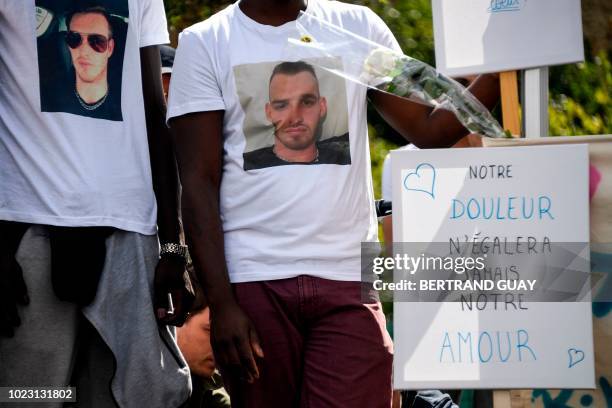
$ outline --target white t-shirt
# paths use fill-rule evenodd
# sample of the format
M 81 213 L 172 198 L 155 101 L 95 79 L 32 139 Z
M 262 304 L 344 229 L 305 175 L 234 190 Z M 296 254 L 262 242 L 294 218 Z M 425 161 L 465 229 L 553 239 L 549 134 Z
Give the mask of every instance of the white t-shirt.
M 156 232 L 156 206 L 152 185 L 142 91 L 139 48 L 169 42 L 163 0 L 100 0 L 96 3 L 104 10 L 69 9 L 80 2 L 54 2 L 39 0 L 0 0 L 0 219 L 60 226 L 107 226 L 152 235 Z
M 388 201 L 392 201 L 392 190 L 391 159 L 391 155 L 392 154 L 388 153 L 385 158 L 383 164 L 381 180 L 382 199 Z M 418 150 L 418 148 L 411 144 L 409 144 L 396 149 L 397 151 L 408 150 Z
M 174 64 L 169 100 L 168 118 L 199 111 L 224 110 L 224 163 L 221 190 L 221 210 L 229 275 L 231 282 L 242 282 L 291 278 L 302 274 L 337 280 L 359 281 L 361 242 L 376 242 L 378 238 L 374 207 L 366 119 L 366 89 L 332 74 L 326 74 L 315 66 L 321 96 L 327 98 L 327 115 L 323 123 L 318 148 L 319 155 L 314 164 L 289 165 L 274 155 L 271 145 L 274 141 L 274 130 L 264 114 L 264 107 L 269 98 L 268 85 L 272 70 L 282 61 L 288 37 L 298 37 L 295 21 L 276 27 L 259 24 L 245 15 L 235 3 L 208 19 L 185 30 L 181 35 Z M 399 50 L 399 46 L 384 22 L 368 8 L 328 0 L 309 0 L 306 12 L 387 47 Z M 319 39 L 322 34 L 302 17 L 298 20 Z M 252 168 L 244 159 L 255 153 Z M 329 63 L 342 64 L 341 55 Z

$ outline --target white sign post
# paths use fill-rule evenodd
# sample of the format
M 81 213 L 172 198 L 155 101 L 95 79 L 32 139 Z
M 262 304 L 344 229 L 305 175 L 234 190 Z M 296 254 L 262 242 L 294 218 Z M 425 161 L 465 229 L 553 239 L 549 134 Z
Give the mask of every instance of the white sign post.
M 522 103 L 524 115 L 522 134 L 527 138 L 537 138 L 549 136 L 548 93 L 548 67 L 539 68 L 527 69 L 523 71 L 522 80 Z
M 586 144 L 569 146 L 402 151 L 392 153 L 392 173 L 394 209 L 393 234 L 395 242 L 428 243 L 448 243 L 452 240 L 475 242 L 525 242 L 531 239 L 535 242 L 589 242 L 588 183 L 588 152 Z M 591 308 L 590 301 L 566 302 L 528 302 L 489 297 L 476 302 L 394 302 L 394 384 L 397 389 L 462 388 L 514 389 L 519 388 L 593 388 L 595 384 Z M 508 269 L 489 272 L 495 280 L 497 272 L 507 280 Z M 519 267 L 514 270 L 513 277 L 518 280 L 526 271 Z M 588 259 L 588 247 L 582 255 Z

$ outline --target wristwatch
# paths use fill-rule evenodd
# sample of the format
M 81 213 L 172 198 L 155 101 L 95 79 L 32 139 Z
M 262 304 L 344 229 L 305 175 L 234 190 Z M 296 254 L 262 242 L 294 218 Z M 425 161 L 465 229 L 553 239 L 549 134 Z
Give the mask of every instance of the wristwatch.
M 188 248 L 186 245 L 182 245 L 177 243 L 165 243 L 160 245 L 160 257 L 167 256 L 172 256 L 179 257 L 186 261 L 188 260 Z

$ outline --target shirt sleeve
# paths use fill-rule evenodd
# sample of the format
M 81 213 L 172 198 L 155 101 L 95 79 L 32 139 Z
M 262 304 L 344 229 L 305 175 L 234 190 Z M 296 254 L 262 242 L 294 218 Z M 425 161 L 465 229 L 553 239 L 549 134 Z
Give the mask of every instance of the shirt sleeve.
M 142 9 L 140 21 L 140 26 L 139 47 L 141 48 L 153 45 L 166 44 L 170 42 L 163 0 L 142 0 Z
M 168 112 L 167 116 L 168 120 L 173 117 L 180 116 L 188 113 L 218 110 L 225 110 L 225 104 L 216 72 L 214 59 L 203 38 L 196 32 L 184 31 L 180 36 L 174 62 L 169 95 Z
M 391 31 L 381 18 L 378 15 L 368 8 L 367 11 L 371 29 L 370 40 L 376 43 L 400 53 L 403 53 L 401 48 L 399 44 Z

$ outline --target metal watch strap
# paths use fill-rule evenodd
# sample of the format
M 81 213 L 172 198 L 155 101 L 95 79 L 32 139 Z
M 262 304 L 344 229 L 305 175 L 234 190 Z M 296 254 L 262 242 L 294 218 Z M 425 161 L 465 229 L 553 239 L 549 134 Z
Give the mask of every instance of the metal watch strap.
M 187 260 L 188 247 L 177 243 L 165 243 L 160 245 L 160 257 L 165 255 L 181 257 L 185 260 Z

